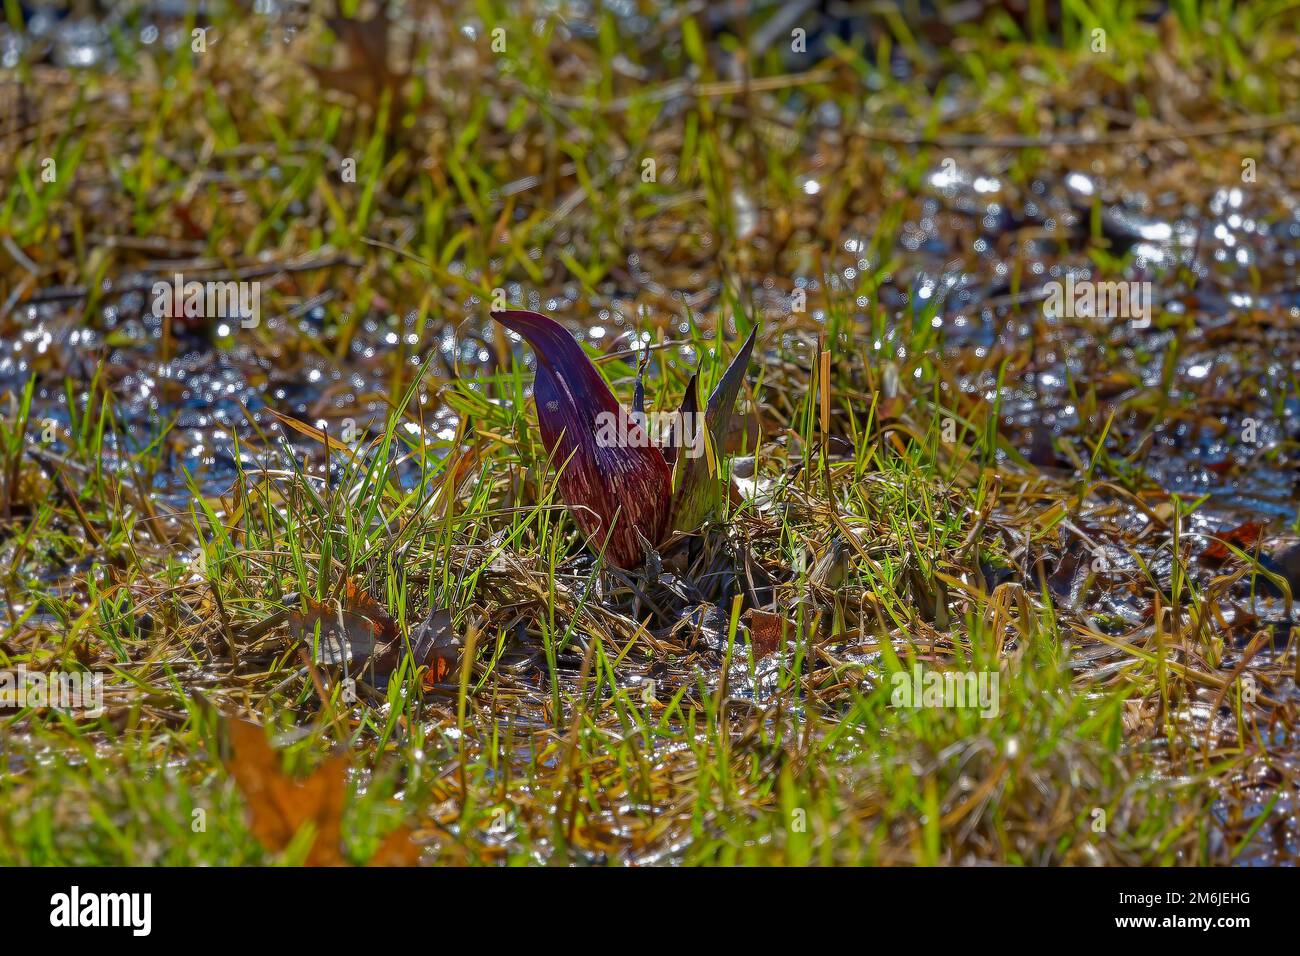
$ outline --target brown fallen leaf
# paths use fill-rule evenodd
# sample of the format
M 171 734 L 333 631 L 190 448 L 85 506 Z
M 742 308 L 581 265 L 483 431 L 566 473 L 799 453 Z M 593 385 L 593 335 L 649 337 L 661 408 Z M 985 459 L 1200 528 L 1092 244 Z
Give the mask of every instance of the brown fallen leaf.
M 248 803 L 250 829 L 262 845 L 271 852 L 282 852 L 306 823 L 316 827 L 313 843 L 304 861 L 307 866 L 338 866 L 346 863 L 341 851 L 341 827 L 347 759 L 340 755 L 330 757 L 307 779 L 297 780 L 282 773 L 278 754 L 268 744 L 262 727 L 235 717 L 225 722 L 232 748 L 232 756 L 226 765 Z
M 382 8 L 378 14 L 366 20 L 337 16 L 325 18 L 329 28 L 342 42 L 346 55 L 346 66 L 339 69 L 306 65 L 323 88 L 340 92 L 372 106 L 377 106 L 386 90 L 397 91 L 409 76 L 406 72 L 395 71 L 392 67 L 388 18 Z
M 415 666 L 428 666 L 422 677 L 422 686 L 427 690 L 438 684 L 448 681 L 458 661 L 462 648 L 462 641 L 453 627 L 453 613 L 448 608 L 433 608 L 423 622 L 409 634 L 410 653 Z M 385 679 L 396 669 L 407 646 L 407 641 L 395 639 L 377 650 L 372 671 L 377 679 Z
M 366 865 L 372 867 L 411 867 L 418 864 L 423 847 L 413 841 L 413 831 L 401 824 L 390 833 Z
M 428 669 L 423 676 L 422 685 L 429 690 L 432 685 L 448 681 L 461 653 L 462 643 L 452 626 L 453 616 L 449 609 L 442 608 L 433 610 L 412 635 L 412 656 L 416 663 L 427 665 Z
M 742 616 L 742 620 L 748 627 L 755 660 L 760 659 L 778 650 L 783 643 L 788 629 L 787 622 L 783 616 L 751 608 Z
M 330 757 L 307 778 L 300 780 L 284 774 L 280 768 L 280 757 L 267 741 L 263 728 L 244 719 L 228 718 L 224 721 L 232 752 L 227 767 L 248 804 L 250 829 L 264 848 L 273 853 L 283 852 L 306 824 L 313 824 L 315 836 L 303 864 L 309 866 L 348 866 L 341 839 L 341 823 L 345 800 L 347 757 L 339 753 Z M 399 826 L 390 833 L 367 864 L 373 866 L 411 866 L 417 864 L 421 851 L 408 827 Z
M 339 597 L 323 602 L 295 593 L 285 595 L 279 600 L 290 606 L 264 619 L 245 632 L 245 639 L 255 640 L 279 625 L 287 625 L 291 636 L 313 652 L 313 663 L 320 666 L 346 665 L 352 674 L 381 690 L 409 647 L 415 665 L 428 667 L 422 679 L 426 689 L 448 680 L 460 659 L 462 641 L 452 626 L 453 614 L 448 608 L 435 608 L 404 640 L 398 633 L 397 625 L 385 607 L 363 588 L 349 579 Z
M 315 663 L 325 665 L 349 664 L 355 668 L 361 668 L 373 657 L 378 647 L 394 643 L 397 636 L 397 626 L 385 608 L 365 590 L 349 579 L 337 601 L 318 602 L 306 595 L 300 599 L 307 607 L 297 606 L 287 615 L 291 631 L 304 645 L 314 649 Z M 299 601 L 298 595 L 289 595 L 285 601 Z M 320 640 L 316 643 L 316 625 L 320 624 Z
M 1217 533 L 1219 540 L 1213 541 L 1200 553 L 1199 558 L 1203 563 L 1216 564 L 1226 561 L 1232 554 L 1224 542 L 1229 543 L 1244 551 L 1250 551 L 1257 544 L 1265 529 L 1260 523 L 1247 522 L 1237 527 Z

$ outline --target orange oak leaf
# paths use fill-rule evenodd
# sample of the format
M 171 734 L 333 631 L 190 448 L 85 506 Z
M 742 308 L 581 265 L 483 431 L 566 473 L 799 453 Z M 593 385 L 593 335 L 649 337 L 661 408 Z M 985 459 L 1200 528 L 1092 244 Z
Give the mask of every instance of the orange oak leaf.
M 412 830 L 404 826 L 397 826 L 386 838 L 366 865 L 372 867 L 411 867 L 417 865 L 423 848 L 414 842 Z
M 348 864 L 341 838 L 342 815 L 345 803 L 348 760 L 343 754 L 331 756 L 307 778 L 299 780 L 284 774 L 281 769 L 279 756 L 267 741 L 262 727 L 242 719 L 228 718 L 225 723 L 232 751 L 227 767 L 248 804 L 250 830 L 262 845 L 273 854 L 283 852 L 305 825 L 314 826 L 313 842 L 303 862 L 308 866 L 342 866 Z M 421 847 L 413 842 L 411 830 L 400 825 L 385 840 L 368 865 L 381 866 L 412 866 L 418 861 Z
M 271 852 L 282 852 L 305 824 L 311 823 L 316 827 L 313 843 L 304 861 L 308 866 L 337 866 L 345 863 L 341 850 L 341 819 L 344 803 L 347 759 L 340 755 L 330 757 L 308 778 L 299 781 L 282 773 L 278 754 L 270 747 L 261 726 L 239 719 L 228 719 L 226 724 L 233 753 L 227 765 L 248 804 L 250 829 L 262 845 Z

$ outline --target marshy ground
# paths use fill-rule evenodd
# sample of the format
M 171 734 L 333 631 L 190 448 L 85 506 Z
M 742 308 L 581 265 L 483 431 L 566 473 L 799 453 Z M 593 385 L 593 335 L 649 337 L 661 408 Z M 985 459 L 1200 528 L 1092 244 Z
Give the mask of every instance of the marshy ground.
M 1293 4 L 963 3 L 393 3 L 390 10 L 317 2 L 41 5 L 7 0 L 0 58 L 0 670 L 101 674 L 104 713 L 27 706 L 0 711 L 0 864 L 225 864 L 386 859 L 448 863 L 1282 864 L 1300 856 L 1295 610 L 1300 452 L 1300 34 Z M 710 388 L 753 327 L 759 336 L 723 459 L 733 490 L 723 515 L 661 547 L 657 567 L 620 572 L 596 564 L 558 498 L 531 404 L 532 352 L 487 318 L 495 300 L 553 315 L 574 331 L 625 403 L 647 345 L 646 404 L 673 409 L 696 367 Z M 251 747 L 239 718 L 259 723 L 290 776 L 344 780 L 340 813 L 305 811 L 306 829 L 278 839 L 249 822 Z M 192 314 L 153 288 L 176 277 L 257 288 L 256 321 Z M 980 675 L 994 706 L 899 706 L 897 674 Z M 1127 306 L 1046 305 L 1056 286 L 1136 282 Z

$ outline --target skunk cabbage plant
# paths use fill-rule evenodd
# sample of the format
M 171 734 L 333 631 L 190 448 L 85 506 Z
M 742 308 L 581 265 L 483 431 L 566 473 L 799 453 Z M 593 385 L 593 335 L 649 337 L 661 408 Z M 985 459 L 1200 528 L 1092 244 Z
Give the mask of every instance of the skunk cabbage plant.
M 645 421 L 639 377 L 633 415 L 628 415 L 573 336 L 555 320 L 533 311 L 492 312 L 494 319 L 526 340 L 537 356 L 534 393 L 542 441 L 559 471 L 559 491 L 589 545 L 616 566 L 629 570 L 643 564 L 647 547 L 657 547 L 672 531 L 693 531 L 713 513 L 721 498 L 718 457 L 754 343 L 753 330 L 710 397 L 700 435 L 700 454 L 683 454 L 673 447 L 661 448 L 652 443 Z M 698 372 L 691 379 L 677 422 L 698 422 L 696 391 Z M 614 441 L 608 440 L 612 421 L 622 423 Z

